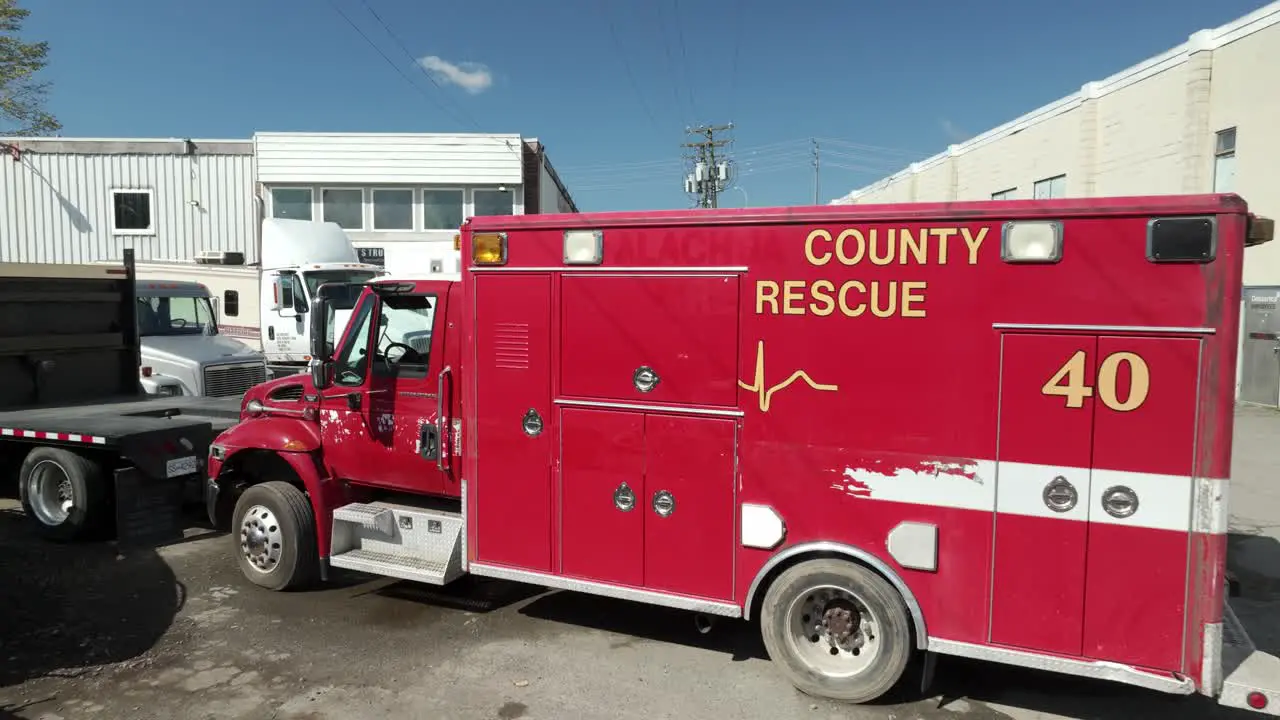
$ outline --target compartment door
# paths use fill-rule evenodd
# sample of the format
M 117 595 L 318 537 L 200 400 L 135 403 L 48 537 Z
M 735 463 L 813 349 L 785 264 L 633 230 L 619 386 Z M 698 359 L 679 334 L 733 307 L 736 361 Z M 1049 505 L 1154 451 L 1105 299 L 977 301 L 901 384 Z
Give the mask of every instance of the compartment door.
M 1006 334 L 1002 338 L 997 464 L 994 553 L 990 639 L 992 643 L 1066 655 L 1080 655 L 1082 647 L 1088 502 L 1090 497 L 1095 365 L 1092 361 L 1098 343 L 1094 337 L 1044 334 Z
M 543 572 L 552 570 L 551 477 L 552 444 L 549 347 L 550 343 L 551 279 L 547 274 L 492 274 L 475 278 L 476 356 L 475 371 L 477 428 L 470 441 L 478 460 L 477 478 L 472 478 L 469 490 L 475 492 L 477 532 L 476 557 L 479 562 Z M 535 416 L 542 426 L 527 433 L 525 418 Z
M 1197 394 L 1202 342 L 1198 338 L 1103 337 L 1098 340 L 1093 439 L 1094 481 L 1089 503 L 1089 541 L 1086 586 L 1084 654 L 1092 658 L 1173 671 L 1182 670 L 1183 631 L 1185 620 L 1197 413 Z
M 563 396 L 597 400 L 734 407 L 737 403 L 739 306 L 738 276 L 734 275 L 619 275 L 593 274 L 565 274 L 561 279 L 561 311 L 560 388 Z
M 561 476 L 561 572 L 567 576 L 587 580 L 640 587 L 644 584 L 643 542 L 645 517 L 644 486 L 645 459 L 644 415 L 634 412 L 607 410 L 564 408 L 561 412 L 562 443 Z
M 733 599 L 735 520 L 735 484 L 737 421 L 732 419 L 649 414 L 645 419 L 646 465 L 644 508 L 644 586 L 653 590 L 727 601 Z

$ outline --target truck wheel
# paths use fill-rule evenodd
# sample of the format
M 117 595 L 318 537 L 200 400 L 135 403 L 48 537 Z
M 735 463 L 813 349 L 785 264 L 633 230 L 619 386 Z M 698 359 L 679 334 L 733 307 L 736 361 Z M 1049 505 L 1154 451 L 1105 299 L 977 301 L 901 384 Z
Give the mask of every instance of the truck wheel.
M 832 559 L 818 559 L 797 564 L 783 572 L 771 585 L 762 604 L 761 625 L 763 641 L 770 656 L 797 689 L 811 695 L 853 703 L 870 702 L 890 691 L 902 676 L 912 653 L 909 615 L 898 592 L 878 574 L 854 562 Z
M 110 524 L 113 514 L 109 491 L 103 480 L 104 475 L 99 465 L 91 460 L 68 450 L 50 447 L 37 447 L 26 455 L 19 472 L 20 501 L 27 515 L 35 520 L 39 532 L 49 540 L 68 542 L 94 537 Z
M 318 575 L 319 561 L 316 540 L 316 524 L 310 501 L 302 491 L 287 482 L 271 481 L 248 487 L 239 498 L 233 514 L 232 536 L 240 569 L 249 580 L 260 586 L 277 591 L 304 587 L 314 582 Z

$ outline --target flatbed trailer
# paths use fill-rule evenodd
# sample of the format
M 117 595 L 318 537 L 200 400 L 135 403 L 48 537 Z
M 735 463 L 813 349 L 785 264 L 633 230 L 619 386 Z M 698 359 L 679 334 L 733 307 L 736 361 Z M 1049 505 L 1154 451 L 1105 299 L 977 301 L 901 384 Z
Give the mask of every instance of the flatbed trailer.
M 157 397 L 146 395 L 139 381 L 139 338 L 136 322 L 133 253 L 126 249 L 123 266 L 0 263 L 0 465 L 7 478 L 16 478 L 19 499 L 37 529 L 50 539 L 67 541 L 100 537 L 113 527 L 115 538 L 124 542 L 149 543 L 181 536 L 181 506 L 200 497 L 208 449 L 213 437 L 237 423 L 241 398 Z

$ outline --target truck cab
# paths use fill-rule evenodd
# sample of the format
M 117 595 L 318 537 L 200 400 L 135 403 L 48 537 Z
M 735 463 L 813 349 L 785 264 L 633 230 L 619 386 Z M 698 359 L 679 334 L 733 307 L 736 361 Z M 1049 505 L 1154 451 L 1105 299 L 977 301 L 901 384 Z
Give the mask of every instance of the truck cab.
M 136 312 L 141 344 L 140 359 L 140 382 L 148 394 L 162 396 L 234 397 L 266 379 L 266 363 L 264 354 L 234 339 L 220 334 L 210 292 L 206 285 L 192 281 L 138 280 L 136 284 Z

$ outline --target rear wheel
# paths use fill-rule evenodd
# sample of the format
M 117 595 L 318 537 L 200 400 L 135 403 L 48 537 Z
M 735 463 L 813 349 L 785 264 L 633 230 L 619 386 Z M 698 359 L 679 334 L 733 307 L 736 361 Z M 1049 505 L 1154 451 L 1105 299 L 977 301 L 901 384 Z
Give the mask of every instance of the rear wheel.
M 305 493 L 287 482 L 271 481 L 249 487 L 238 499 L 232 520 L 232 537 L 239 566 L 245 576 L 257 585 L 273 590 L 301 589 L 315 582 L 319 573 L 319 558 L 316 541 L 316 525 L 311 505 Z
M 36 447 L 29 452 L 22 463 L 19 474 L 20 497 L 25 513 L 35 521 L 41 534 L 51 540 L 66 542 L 93 538 L 111 525 L 113 509 L 101 466 L 91 460 L 68 450 L 50 447 Z
M 771 585 L 762 604 L 761 623 L 762 638 L 770 656 L 797 689 L 807 694 L 851 703 L 865 703 L 881 697 L 895 686 L 905 670 L 912 653 L 909 615 L 898 592 L 878 574 L 860 565 L 834 558 L 806 561 L 784 571 Z

